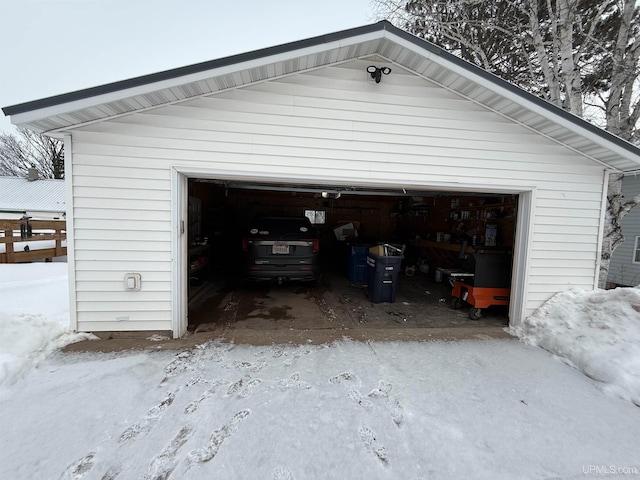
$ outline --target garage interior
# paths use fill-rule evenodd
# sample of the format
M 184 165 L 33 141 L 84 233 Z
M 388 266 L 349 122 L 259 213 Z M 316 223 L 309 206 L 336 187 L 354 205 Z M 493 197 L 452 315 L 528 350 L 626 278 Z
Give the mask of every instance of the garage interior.
M 398 338 L 414 329 L 437 328 L 502 328 L 508 325 L 508 289 L 489 307 L 477 309 L 463 300 L 459 286 L 466 292 L 466 283 L 454 283 L 475 266 L 475 260 L 491 259 L 484 272 L 473 272 L 477 278 L 498 276 L 502 286 L 509 287 L 515 233 L 518 196 L 486 192 L 480 193 L 442 192 L 415 190 L 379 190 L 311 185 L 275 185 L 204 179 L 190 179 L 188 190 L 188 277 L 189 332 L 212 332 L 222 338 L 231 339 L 248 333 L 269 343 L 276 331 L 304 340 L 312 332 L 332 332 L 334 338 L 349 337 L 356 330 L 366 337 Z M 305 215 L 312 220 L 320 241 L 320 256 L 323 274 L 319 282 L 248 283 L 243 277 L 245 266 L 241 244 L 249 222 L 259 215 L 296 216 Z M 366 275 L 366 256 L 370 247 L 383 243 L 404 247 L 404 252 L 397 276 L 393 279 L 394 301 L 371 301 Z M 499 257 L 508 260 L 508 268 L 494 268 L 491 262 Z

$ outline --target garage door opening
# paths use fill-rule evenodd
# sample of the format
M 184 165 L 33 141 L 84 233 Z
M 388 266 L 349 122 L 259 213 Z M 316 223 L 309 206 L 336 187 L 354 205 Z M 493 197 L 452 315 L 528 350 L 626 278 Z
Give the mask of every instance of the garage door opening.
M 204 179 L 190 179 L 188 183 L 188 331 L 225 333 L 231 330 L 251 330 L 257 335 L 275 331 L 294 333 L 302 338 L 312 331 L 332 331 L 333 335 L 348 336 L 352 330 L 375 332 L 409 330 L 413 328 L 502 327 L 508 325 L 510 291 L 518 196 L 492 192 L 466 192 L 346 189 L 326 186 L 254 184 Z M 322 275 L 316 282 L 288 281 L 287 276 L 267 282 L 247 282 L 247 236 L 255 219 L 263 216 L 306 217 L 310 221 L 318 242 Z M 387 250 L 370 251 L 372 246 L 390 244 Z M 394 247 L 404 249 L 401 261 L 392 251 Z

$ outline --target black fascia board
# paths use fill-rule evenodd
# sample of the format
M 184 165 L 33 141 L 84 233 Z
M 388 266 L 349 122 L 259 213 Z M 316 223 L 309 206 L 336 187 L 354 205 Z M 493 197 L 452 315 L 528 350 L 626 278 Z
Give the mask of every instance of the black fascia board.
M 444 50 L 436 45 L 396 27 L 386 20 L 382 20 L 376 23 L 266 48 L 146 75 L 28 102 L 1 108 L 5 116 L 18 114 L 105 94 L 214 69 L 319 45 L 382 30 L 386 30 L 424 50 L 442 57 L 447 61 L 497 85 L 546 110 L 585 129 L 589 132 L 599 136 L 640 157 L 640 148 L 605 130 L 555 105 L 540 97 L 536 96 L 488 71 Z
M 384 29 L 385 24 L 392 25 L 386 20 L 373 24 L 310 38 L 213 60 L 141 76 L 67 93 L 1 108 L 5 116 L 18 114 L 106 94 L 189 75 L 266 57 L 332 42 Z

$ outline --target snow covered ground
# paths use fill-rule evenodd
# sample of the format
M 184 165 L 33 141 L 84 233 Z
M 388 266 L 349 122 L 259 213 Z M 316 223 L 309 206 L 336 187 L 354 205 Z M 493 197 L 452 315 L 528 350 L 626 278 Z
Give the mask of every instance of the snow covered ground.
M 3 478 L 120 479 L 142 478 L 149 479 L 253 478 L 268 479 L 450 479 L 470 478 L 503 479 L 640 478 L 640 409 L 633 402 L 640 398 L 637 380 L 640 338 L 638 331 L 640 299 L 635 288 L 607 292 L 567 292 L 549 303 L 515 333 L 525 339 L 446 342 L 357 342 L 346 340 L 324 345 L 279 345 L 256 347 L 214 341 L 183 352 L 156 351 L 109 354 L 63 354 L 56 351 L 59 346 L 82 337 L 63 328 L 68 319 L 65 264 L 50 264 L 0 265 L 0 469 Z

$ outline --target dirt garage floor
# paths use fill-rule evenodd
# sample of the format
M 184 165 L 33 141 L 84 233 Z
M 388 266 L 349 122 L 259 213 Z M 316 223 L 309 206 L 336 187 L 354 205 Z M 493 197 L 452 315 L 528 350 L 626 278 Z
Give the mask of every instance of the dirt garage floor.
M 400 275 L 395 303 L 371 303 L 367 297 L 366 284 L 350 282 L 344 274 L 327 274 L 316 286 L 299 283 L 286 283 L 282 285 L 227 283 L 221 280 L 210 280 L 200 287 L 190 302 L 189 332 L 181 339 L 171 340 L 169 332 L 97 332 L 98 340 L 81 342 L 67 346 L 64 351 L 114 351 L 133 348 L 144 349 L 178 349 L 192 346 L 214 339 L 230 342 L 256 345 L 318 343 L 324 343 L 347 338 L 364 341 L 442 340 L 504 338 L 510 337 L 504 330 L 508 324 L 507 307 L 494 307 L 484 310 L 480 320 L 469 320 L 468 308 L 452 309 L 448 283 L 435 283 L 426 276 L 417 275 L 412 277 Z

